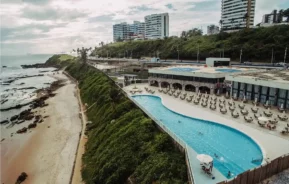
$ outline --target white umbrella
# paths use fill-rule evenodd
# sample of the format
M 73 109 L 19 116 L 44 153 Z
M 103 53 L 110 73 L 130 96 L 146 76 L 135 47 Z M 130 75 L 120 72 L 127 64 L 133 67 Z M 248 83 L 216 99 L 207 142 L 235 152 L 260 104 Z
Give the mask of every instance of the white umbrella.
M 213 158 L 211 156 L 204 154 L 199 154 L 199 156 L 198 154 L 196 158 L 201 162 L 204 163 L 209 163 L 213 161 Z
M 268 118 L 261 116 L 262 117 L 258 117 L 258 120 L 263 122 L 267 122 L 268 120 Z

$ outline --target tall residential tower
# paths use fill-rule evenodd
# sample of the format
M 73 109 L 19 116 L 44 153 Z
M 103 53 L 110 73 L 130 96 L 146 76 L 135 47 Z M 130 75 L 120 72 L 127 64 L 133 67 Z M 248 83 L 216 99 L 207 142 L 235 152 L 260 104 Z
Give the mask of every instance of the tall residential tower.
M 242 29 L 248 27 L 252 27 L 254 24 L 255 6 L 256 0 L 222 0 L 222 9 L 221 22 L 222 30 L 237 30 Z
M 146 16 L 145 17 L 145 38 L 150 39 L 162 39 L 169 36 L 169 17 L 168 13 L 164 13 L 160 14 L 154 14 Z

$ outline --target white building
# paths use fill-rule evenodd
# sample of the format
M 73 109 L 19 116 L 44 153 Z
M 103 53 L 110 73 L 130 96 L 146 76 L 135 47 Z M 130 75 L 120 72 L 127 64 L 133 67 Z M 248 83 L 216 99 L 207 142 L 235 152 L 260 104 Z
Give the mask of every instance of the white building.
M 169 17 L 168 13 L 164 13 L 160 14 L 155 14 L 149 15 L 145 17 L 145 38 L 150 39 L 162 39 L 169 36 Z
M 246 20 L 248 9 L 250 9 L 250 27 L 253 27 L 254 23 L 255 10 L 255 6 L 256 0 L 251 0 L 251 5 L 252 6 L 248 7 L 248 1 L 250 0 L 243 1 L 245 0 L 222 0 L 222 13 L 221 17 L 222 29 L 226 31 L 227 30 L 236 30 L 244 28 L 246 28 Z
M 220 33 L 219 32 L 219 27 L 215 25 L 211 25 L 207 26 L 207 35 L 212 35 Z

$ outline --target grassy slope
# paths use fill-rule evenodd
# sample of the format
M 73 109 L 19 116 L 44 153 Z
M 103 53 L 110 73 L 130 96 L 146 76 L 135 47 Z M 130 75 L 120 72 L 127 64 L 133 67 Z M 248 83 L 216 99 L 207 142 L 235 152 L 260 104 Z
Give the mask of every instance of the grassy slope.
M 97 183 L 102 184 L 114 184 L 125 183 L 130 176 L 137 183 L 175 183 L 187 183 L 187 173 L 184 154 L 180 153 L 174 146 L 170 138 L 167 134 L 160 132 L 152 120 L 145 116 L 143 112 L 138 108 L 127 98 L 120 91 L 111 80 L 102 73 L 91 67 L 73 61 L 66 69 L 71 75 L 79 81 L 79 86 L 83 103 L 87 103 L 89 107 L 93 102 L 97 102 L 87 113 L 88 118 L 92 123 L 88 125 L 88 141 L 86 147 L 86 151 L 83 157 L 84 167 L 82 171 L 83 178 L 87 184 Z M 52 63 L 62 63 L 56 55 L 47 62 Z M 72 60 L 68 60 L 67 64 Z
M 274 27 L 245 30 L 230 34 L 224 33 L 216 35 L 206 36 L 199 36 L 184 38 L 171 37 L 164 40 L 154 40 L 136 41 L 119 43 L 115 43 L 103 46 L 103 48 L 98 48 L 93 53 L 105 57 L 108 50 L 110 52 L 112 57 L 118 57 L 120 54 L 121 58 L 127 50 L 129 55 L 133 50 L 133 57 L 136 58 L 147 56 L 155 56 L 159 51 L 159 55 L 162 59 L 171 58 L 177 58 L 177 45 L 179 45 L 180 59 L 191 59 L 196 60 L 197 56 L 198 44 L 200 49 L 200 58 L 204 59 L 207 57 L 219 57 L 224 47 L 225 57 L 229 57 L 238 61 L 240 53 L 240 49 L 243 48 L 243 59 L 251 59 L 254 61 L 270 61 L 272 48 L 274 48 L 276 56 L 276 60 L 282 60 L 284 57 L 284 51 L 289 42 L 289 25 L 284 25 L 282 26 L 274 26 Z

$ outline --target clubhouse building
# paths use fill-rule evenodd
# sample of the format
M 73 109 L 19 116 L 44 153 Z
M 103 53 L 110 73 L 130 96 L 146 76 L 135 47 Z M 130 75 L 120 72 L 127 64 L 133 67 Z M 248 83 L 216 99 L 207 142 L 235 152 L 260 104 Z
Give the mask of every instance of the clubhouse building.
M 188 91 L 205 93 L 209 94 L 230 92 L 231 89 L 231 85 L 225 81 L 226 75 L 234 73 L 245 72 L 252 71 L 249 69 L 236 68 L 228 67 L 218 67 L 196 66 L 169 66 L 171 67 L 154 68 L 149 70 L 149 84 L 152 86 L 164 88 L 170 88 L 183 90 Z
M 289 109 L 289 70 L 269 70 L 267 71 L 256 72 L 250 73 L 242 73 L 234 74 L 226 76 L 226 80 L 231 81 L 232 83 L 231 90 L 231 94 L 233 97 L 242 98 L 246 97 L 246 99 L 259 102 L 264 104 L 268 101 L 269 105 L 281 107 L 285 109 Z

